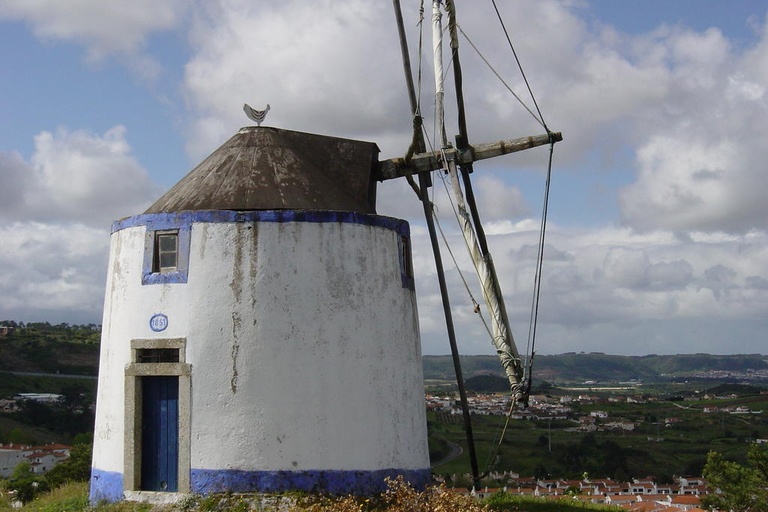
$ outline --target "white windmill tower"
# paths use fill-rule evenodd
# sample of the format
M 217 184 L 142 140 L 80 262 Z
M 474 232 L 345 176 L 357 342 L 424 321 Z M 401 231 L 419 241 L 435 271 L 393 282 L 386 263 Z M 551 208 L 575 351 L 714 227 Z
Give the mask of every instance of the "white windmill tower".
M 190 493 L 292 490 L 367 493 L 382 491 L 386 476 L 402 475 L 419 487 L 430 481 L 418 322 L 411 264 L 409 227 L 406 221 L 375 215 L 377 146 L 370 143 L 255 126 L 243 128 L 142 214 L 120 220 L 113 225 L 103 326 L 91 489 L 91 501 L 141 497 L 140 492 Z

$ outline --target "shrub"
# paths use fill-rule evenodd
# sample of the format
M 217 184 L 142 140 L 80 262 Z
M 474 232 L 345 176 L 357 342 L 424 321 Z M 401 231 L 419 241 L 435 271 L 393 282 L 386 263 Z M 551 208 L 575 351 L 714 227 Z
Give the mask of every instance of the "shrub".
M 55 466 L 46 473 L 45 478 L 51 488 L 55 488 L 69 482 L 84 482 L 89 480 L 90 474 L 92 451 L 91 445 L 81 444 L 72 447 L 69 457 Z
M 19 463 L 15 468 L 8 482 L 7 487 L 14 492 L 15 498 L 23 503 L 26 503 L 32 500 L 39 494 L 49 490 L 46 481 L 40 476 L 34 474 L 32 466 L 29 462 L 24 461 Z
M 702 503 L 707 509 L 730 510 L 734 512 L 768 512 L 768 489 L 765 484 L 768 480 L 768 446 L 764 445 L 752 444 L 747 452 L 747 465 L 743 466 L 737 463 L 725 461 L 719 453 L 709 452 L 703 474 L 711 493 L 702 498 Z

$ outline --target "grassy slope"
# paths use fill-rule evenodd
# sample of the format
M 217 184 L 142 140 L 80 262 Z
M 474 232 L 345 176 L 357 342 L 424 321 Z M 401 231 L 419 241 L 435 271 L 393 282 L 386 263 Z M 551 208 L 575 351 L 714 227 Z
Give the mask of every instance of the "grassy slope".
M 681 409 L 670 403 L 640 404 L 602 404 L 582 407 L 584 411 L 599 409 L 609 411 L 611 421 L 621 418 L 640 422 L 635 431 L 629 433 L 599 432 L 594 434 L 599 442 L 613 441 L 627 452 L 630 476 L 641 477 L 663 473 L 681 475 L 694 473 L 697 465 L 702 465 L 708 451 L 714 450 L 733 460 L 744 460 L 748 441 L 754 436 L 768 438 L 768 395 L 733 400 L 697 402 L 694 409 Z M 532 476 L 540 463 L 554 476 L 569 476 L 557 454 L 568 445 L 576 444 L 587 434 L 576 432 L 566 432 L 553 422 L 552 434 L 553 454 L 548 451 L 548 442 L 543 442 L 549 434 L 548 424 L 522 420 L 513 420 L 500 450 L 500 462 L 495 469 L 516 471 L 525 476 Z M 470 465 L 461 423 L 445 423 L 446 417 L 428 413 L 430 436 L 459 444 L 465 451 L 456 459 L 433 469 L 438 473 L 468 473 Z M 478 460 L 481 472 L 485 469 L 504 421 L 502 417 L 473 416 L 473 430 L 475 434 Z M 704 405 L 723 407 L 744 404 L 755 410 L 765 410 L 761 415 L 735 415 L 724 413 L 703 414 Z M 664 427 L 664 418 L 676 418 L 680 420 L 671 427 Z M 658 437 L 664 438 L 662 442 L 648 441 Z M 594 474 L 593 477 L 615 476 Z M 580 471 L 570 476 L 580 476 Z
M 88 389 L 91 394 L 95 394 L 97 382 L 94 378 L 65 378 L 53 376 L 38 376 L 16 375 L 4 372 L 0 370 L 0 397 L 12 396 L 17 393 L 23 392 L 36 393 L 50 393 L 61 394 L 63 390 L 74 385 Z
M 0 497 L 0 510 L 17 510 L 21 512 L 84 512 L 89 509 L 98 512 L 170 512 L 174 511 L 197 512 L 243 512 L 248 509 L 248 502 L 237 496 L 213 496 L 175 506 L 155 506 L 125 502 L 98 505 L 94 510 L 89 508 L 87 499 L 88 489 L 86 483 L 73 483 L 64 486 L 40 497 L 20 509 L 11 509 L 11 503 L 6 497 Z M 554 500 L 539 498 L 517 496 L 509 493 L 499 493 L 483 501 L 492 510 L 510 510 L 530 512 L 622 512 L 622 508 L 582 503 L 571 499 L 562 499 Z M 403 493 L 403 499 L 388 505 L 380 504 L 372 505 L 379 500 L 351 500 L 347 498 L 325 500 L 323 506 L 299 505 L 280 508 L 281 512 L 302 511 L 312 510 L 316 512 L 349 510 L 371 512 L 402 512 L 414 510 L 413 502 L 408 500 L 414 495 Z M 432 499 L 417 510 L 441 510 L 445 512 L 463 512 L 473 505 L 475 510 L 480 508 L 467 498 L 458 496 L 450 496 L 446 499 Z

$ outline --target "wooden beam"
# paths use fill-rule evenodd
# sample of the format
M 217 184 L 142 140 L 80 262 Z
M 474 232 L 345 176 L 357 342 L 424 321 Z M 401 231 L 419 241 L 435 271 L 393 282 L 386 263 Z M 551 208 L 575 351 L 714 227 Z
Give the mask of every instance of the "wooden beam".
M 550 143 L 550 136 L 546 134 L 482 144 L 470 145 L 466 151 L 459 151 L 453 147 L 445 150 L 448 158 L 453 159 L 460 165 L 524 150 Z M 443 168 L 441 151 L 416 154 L 407 167 L 403 158 L 394 158 L 379 162 L 379 169 L 377 179 L 381 181 L 402 177 L 408 174 L 415 174 Z M 562 141 L 562 134 L 554 131 L 551 135 L 554 142 Z

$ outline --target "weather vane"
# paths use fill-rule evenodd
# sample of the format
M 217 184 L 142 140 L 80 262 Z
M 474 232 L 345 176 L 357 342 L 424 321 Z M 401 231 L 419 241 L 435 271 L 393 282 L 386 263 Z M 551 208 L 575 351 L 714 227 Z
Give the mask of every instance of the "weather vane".
M 256 110 L 251 107 L 247 104 L 243 104 L 243 109 L 248 118 L 252 120 L 257 123 L 257 127 L 261 125 L 270 109 L 269 103 L 264 110 Z

